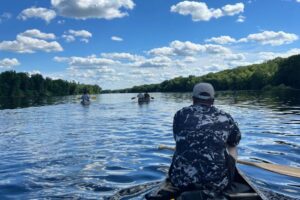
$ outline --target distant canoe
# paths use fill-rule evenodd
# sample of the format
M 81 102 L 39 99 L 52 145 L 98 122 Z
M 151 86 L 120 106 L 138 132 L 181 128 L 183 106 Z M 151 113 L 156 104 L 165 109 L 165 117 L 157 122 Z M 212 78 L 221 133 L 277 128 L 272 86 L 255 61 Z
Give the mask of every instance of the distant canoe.
M 150 98 L 138 98 L 138 103 L 149 103 L 150 102 Z
M 90 105 L 91 102 L 90 101 L 82 100 L 81 103 L 83 105 Z

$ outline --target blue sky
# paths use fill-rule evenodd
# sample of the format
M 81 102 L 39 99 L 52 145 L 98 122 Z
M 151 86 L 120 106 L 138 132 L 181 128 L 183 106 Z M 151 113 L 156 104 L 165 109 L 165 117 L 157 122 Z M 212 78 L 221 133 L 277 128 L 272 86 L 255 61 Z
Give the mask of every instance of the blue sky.
M 300 53 L 300 28 L 299 24 L 300 14 L 300 0 L 252 0 L 242 1 L 232 0 L 228 1 L 216 0 L 189 1 L 165 0 L 45 0 L 41 1 L 33 0 L 2 0 L 0 4 L 0 71 L 15 70 L 19 72 L 38 73 L 55 79 L 59 78 L 78 81 L 82 83 L 98 84 L 105 89 L 113 89 L 129 87 L 142 84 L 156 83 L 179 76 L 198 75 L 265 61 L 279 56 L 284 57 Z

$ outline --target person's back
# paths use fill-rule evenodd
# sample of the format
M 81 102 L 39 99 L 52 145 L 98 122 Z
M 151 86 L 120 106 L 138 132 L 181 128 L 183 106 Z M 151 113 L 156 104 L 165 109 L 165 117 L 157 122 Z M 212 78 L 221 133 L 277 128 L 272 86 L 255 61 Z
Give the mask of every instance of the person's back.
M 176 150 L 174 154 L 171 166 L 169 170 L 169 178 L 173 186 L 177 187 L 184 190 L 185 189 L 195 186 L 205 189 L 217 191 L 221 191 L 229 185 L 232 174 L 229 164 L 230 158 L 227 150 L 228 146 L 234 147 L 239 143 L 241 135 L 237 126 L 230 115 L 224 112 L 219 110 L 212 105 L 213 103 L 214 90 L 206 92 L 203 93 L 200 89 L 198 96 L 197 95 L 197 90 L 193 92 L 194 104 L 178 111 L 174 116 L 173 129 L 174 138 L 176 143 Z M 210 100 L 205 98 L 204 94 L 212 97 L 212 103 L 206 103 Z M 202 97 L 205 99 L 197 98 L 197 97 Z M 200 88 L 205 89 L 206 86 Z
M 148 92 L 147 91 L 144 95 L 144 97 L 146 100 L 150 100 L 150 96 Z
M 86 90 L 84 90 L 84 93 L 81 97 L 82 101 L 85 102 L 89 102 L 90 101 L 90 97 Z
M 137 95 L 138 99 L 140 99 L 144 98 L 144 94 L 140 93 Z
M 228 169 L 226 162 L 228 155 L 226 149 L 227 145 L 236 146 L 239 140 L 239 132 L 232 118 L 226 113 L 219 110 L 213 106 L 197 105 L 192 105 L 177 112 L 174 118 L 174 138 L 176 142 L 176 149 L 169 172 L 169 176 L 172 183 L 177 187 L 181 188 L 188 187 L 193 184 L 200 184 L 211 189 L 223 190 L 229 184 Z

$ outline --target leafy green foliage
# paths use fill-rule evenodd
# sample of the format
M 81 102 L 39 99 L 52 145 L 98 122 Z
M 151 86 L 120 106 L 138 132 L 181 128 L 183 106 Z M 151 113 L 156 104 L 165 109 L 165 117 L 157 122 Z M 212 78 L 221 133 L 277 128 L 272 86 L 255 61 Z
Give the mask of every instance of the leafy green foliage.
M 179 77 L 169 80 L 164 81 L 159 84 L 155 84 L 136 86 L 126 89 L 110 91 L 103 91 L 106 92 L 146 92 L 144 91 L 153 92 L 190 92 L 195 84 L 199 82 L 209 82 L 214 86 L 216 90 L 260 90 L 266 88 L 271 88 L 275 86 L 286 86 L 298 89 L 300 89 L 300 55 L 296 55 L 288 58 L 278 58 L 259 64 L 252 64 L 254 65 L 240 67 L 215 73 L 211 73 L 198 77 L 194 76 L 184 77 Z
M 101 92 L 101 88 L 97 85 L 89 85 L 81 84 L 73 82 L 69 82 L 61 79 L 53 80 L 49 78 L 43 78 L 43 76 L 39 74 L 34 74 L 30 76 L 29 74 L 25 73 L 17 73 L 14 71 L 7 71 L 0 74 L 0 96 L 5 97 L 13 97 L 36 96 L 57 96 L 68 95 L 81 94 L 85 88 L 91 93 L 97 94 Z

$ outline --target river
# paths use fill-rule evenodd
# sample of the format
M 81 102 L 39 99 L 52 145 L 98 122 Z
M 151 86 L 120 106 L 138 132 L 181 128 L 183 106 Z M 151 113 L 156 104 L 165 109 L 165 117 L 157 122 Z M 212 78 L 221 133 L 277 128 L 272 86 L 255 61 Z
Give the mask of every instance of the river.
M 191 104 L 190 93 L 153 93 L 154 100 L 147 104 L 139 105 L 135 99 L 130 99 L 137 94 L 101 94 L 88 106 L 82 106 L 76 96 L 60 97 L 36 100 L 20 99 L 0 99 L 0 199 L 51 199 L 55 198 L 78 199 L 100 199 L 110 196 L 119 189 L 164 179 L 171 161 L 172 151 L 161 151 L 157 149 L 158 144 L 174 145 L 172 130 L 172 122 L 175 112 L 183 107 Z M 219 92 L 215 103 L 217 107 L 229 112 L 238 123 L 242 133 L 242 139 L 239 146 L 240 159 L 265 162 L 300 167 L 300 91 L 254 92 L 244 92 Z M 238 164 L 238 167 L 263 191 L 272 199 L 300 199 L 300 179 L 272 173 L 257 168 Z

